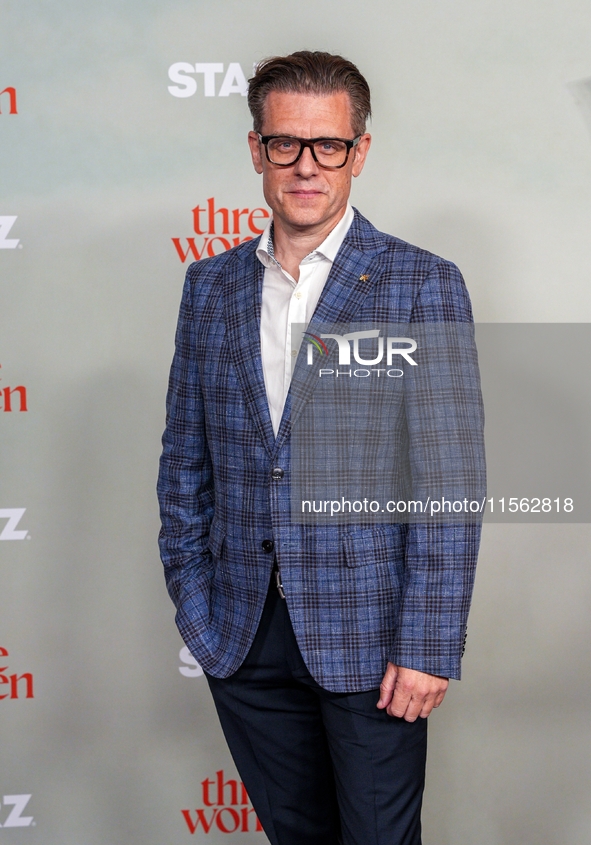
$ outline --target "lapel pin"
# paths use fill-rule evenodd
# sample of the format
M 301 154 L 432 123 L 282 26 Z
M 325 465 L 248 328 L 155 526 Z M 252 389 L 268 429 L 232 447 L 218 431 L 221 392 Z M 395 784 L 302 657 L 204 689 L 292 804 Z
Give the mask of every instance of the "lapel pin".
M 359 277 L 359 281 L 364 281 L 362 282 L 368 281 L 370 277 L 369 276 L 368 274 L 363 274 Z

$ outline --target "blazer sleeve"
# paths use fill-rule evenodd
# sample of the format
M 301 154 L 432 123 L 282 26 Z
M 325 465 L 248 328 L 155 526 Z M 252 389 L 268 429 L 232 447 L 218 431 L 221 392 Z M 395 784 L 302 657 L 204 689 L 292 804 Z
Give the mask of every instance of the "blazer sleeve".
M 212 463 L 207 441 L 204 406 L 197 355 L 196 328 L 192 297 L 196 268 L 194 264 L 187 271 L 180 309 L 175 341 L 175 352 L 169 378 L 166 425 L 162 441 L 163 445 L 157 488 L 162 526 L 158 537 L 168 591 L 177 608 L 189 597 L 200 606 L 205 600 L 204 589 L 212 568 L 212 559 L 207 547 L 210 527 L 214 511 L 214 489 Z
M 471 306 L 462 276 L 455 265 L 438 259 L 426 277 L 414 304 L 411 322 L 418 325 L 426 340 L 439 336 L 440 350 L 447 363 L 431 368 L 426 378 L 420 375 L 405 395 L 410 467 L 413 498 L 423 500 L 445 493 L 446 498 L 463 499 L 466 494 L 481 501 L 486 494 L 483 431 L 484 419 L 473 333 Z M 433 520 L 410 523 L 407 531 L 404 578 L 401 609 L 390 659 L 394 664 L 445 677 L 459 679 L 481 530 L 479 515 L 470 514 L 463 523 L 462 516 L 446 523 Z

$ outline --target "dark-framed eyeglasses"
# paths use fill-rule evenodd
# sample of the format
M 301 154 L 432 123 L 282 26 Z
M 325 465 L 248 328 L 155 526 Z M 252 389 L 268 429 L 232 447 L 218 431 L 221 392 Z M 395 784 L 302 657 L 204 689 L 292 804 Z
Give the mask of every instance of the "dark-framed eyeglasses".
M 347 162 L 351 149 L 357 146 L 362 136 L 360 135 L 351 140 L 338 138 L 317 138 L 307 139 L 290 136 L 270 135 L 263 136 L 258 134 L 259 141 L 265 146 L 267 160 L 274 165 L 286 167 L 295 164 L 300 158 L 305 147 L 309 148 L 315 162 L 320 166 L 327 169 L 335 169 L 342 168 Z

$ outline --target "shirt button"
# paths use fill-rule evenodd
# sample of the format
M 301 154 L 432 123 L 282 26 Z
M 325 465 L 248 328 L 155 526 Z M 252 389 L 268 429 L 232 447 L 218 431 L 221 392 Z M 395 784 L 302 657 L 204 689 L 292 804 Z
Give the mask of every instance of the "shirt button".
M 294 357 L 296 357 L 298 353 L 297 354 L 297 350 L 293 349 L 291 352 L 291 356 Z
M 269 553 L 273 551 L 274 547 L 274 543 L 272 540 L 266 539 L 264 540 L 263 540 L 261 545 L 264 552 Z
M 294 297 L 298 299 L 301 299 L 302 295 L 301 291 L 297 291 L 294 293 Z
M 281 480 L 284 476 L 284 471 L 283 469 L 279 467 L 275 467 L 272 471 L 272 478 L 275 480 Z

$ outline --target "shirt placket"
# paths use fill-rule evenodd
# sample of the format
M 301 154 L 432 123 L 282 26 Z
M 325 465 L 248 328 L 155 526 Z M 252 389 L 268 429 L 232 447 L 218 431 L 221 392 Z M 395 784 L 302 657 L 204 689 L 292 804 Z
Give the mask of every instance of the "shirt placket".
M 300 265 L 300 278 L 291 295 L 288 310 L 288 318 L 284 362 L 284 398 L 286 397 L 290 385 L 294 361 L 299 350 L 292 345 L 292 334 L 291 327 L 293 323 L 306 323 L 306 311 L 311 275 L 313 271 L 313 267 L 310 262 L 308 265 Z

